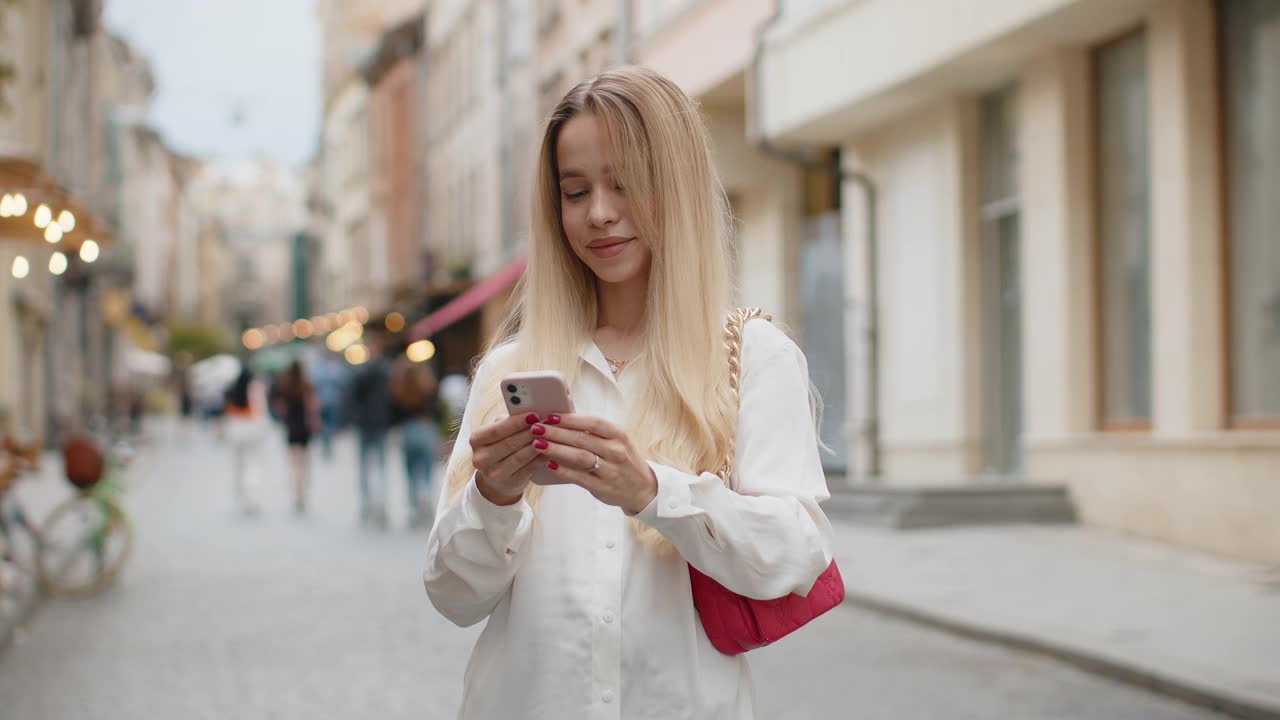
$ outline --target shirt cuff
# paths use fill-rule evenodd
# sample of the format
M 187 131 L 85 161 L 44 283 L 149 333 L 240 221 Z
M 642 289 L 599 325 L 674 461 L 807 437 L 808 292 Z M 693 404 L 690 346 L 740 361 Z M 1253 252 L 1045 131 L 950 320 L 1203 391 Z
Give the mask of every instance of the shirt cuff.
M 658 487 L 655 497 L 636 517 L 649 525 L 659 518 L 680 518 L 703 514 L 707 512 L 693 503 L 694 486 L 700 482 L 701 478 L 658 463 L 650 462 L 650 466 L 653 470 L 657 479 Z
M 470 524 L 483 529 L 490 543 L 495 550 L 506 555 L 513 555 L 519 551 L 529 536 L 532 525 L 533 514 L 531 506 L 523 497 L 515 504 L 507 506 L 497 505 L 489 500 L 480 492 L 474 476 L 464 490 L 460 503 Z

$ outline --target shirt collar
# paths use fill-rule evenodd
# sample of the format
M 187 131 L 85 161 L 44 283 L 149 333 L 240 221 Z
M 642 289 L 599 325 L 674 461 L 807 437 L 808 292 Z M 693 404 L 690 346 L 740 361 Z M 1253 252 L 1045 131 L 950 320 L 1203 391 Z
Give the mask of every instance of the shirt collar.
M 582 361 L 593 367 L 612 383 L 616 384 L 616 378 L 611 370 L 605 357 L 593 340 L 587 338 L 580 348 L 579 355 Z

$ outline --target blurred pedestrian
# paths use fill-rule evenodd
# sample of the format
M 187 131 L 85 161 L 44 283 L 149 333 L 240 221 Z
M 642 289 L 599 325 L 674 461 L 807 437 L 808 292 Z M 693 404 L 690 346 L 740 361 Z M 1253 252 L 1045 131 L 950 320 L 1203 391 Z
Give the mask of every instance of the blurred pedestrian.
M 259 483 L 260 446 L 268 426 L 265 389 L 246 365 L 225 393 L 223 418 L 225 435 L 233 451 L 233 478 L 237 502 L 244 513 L 251 515 L 257 514 L 260 510 L 256 496 Z
M 323 451 L 325 458 L 332 458 L 333 447 L 332 440 L 341 425 L 343 397 L 342 379 L 336 361 L 325 358 L 318 361 L 313 367 L 312 378 L 320 408 L 320 426 Z
M 390 367 L 384 355 L 386 340 L 380 323 L 368 323 L 364 335 L 368 358 L 356 371 L 349 384 L 347 399 L 348 414 L 356 430 L 358 439 L 358 471 L 362 522 L 385 529 L 387 525 L 386 498 L 386 451 L 387 437 L 392 421 L 392 410 L 390 394 Z
M 433 514 L 430 489 L 432 473 L 440 440 L 441 401 L 438 391 L 438 382 L 432 370 L 424 363 L 414 363 L 404 356 L 397 360 L 393 373 L 390 393 L 399 415 L 403 420 L 401 426 L 401 442 L 407 480 L 411 528 L 429 527 Z
M 748 598 L 781 600 L 783 617 L 750 614 L 775 631 L 783 619 L 803 622 L 792 592 L 829 604 L 835 591 L 818 593 L 814 583 L 831 576 L 832 530 L 818 503 L 829 497 L 820 460 L 806 360 L 797 345 L 770 322 L 751 320 L 728 343 L 723 329 L 732 307 L 727 251 L 731 219 L 698 108 L 677 86 L 648 69 L 620 67 L 574 87 L 551 113 L 536 166 L 529 258 L 520 292 L 478 367 L 428 546 L 425 586 L 434 607 L 461 627 L 488 619 L 468 666 L 460 719 L 582 720 L 589 718 L 744 720 L 756 717 L 752 673 L 744 656 L 721 653 L 711 636 L 747 643 L 752 637 L 742 609 Z M 557 371 L 570 385 L 575 413 L 507 415 L 501 380 L 512 371 Z M 711 605 L 693 599 L 694 568 L 722 584 Z M 730 632 L 722 636 L 713 619 L 723 619 Z
M 309 461 L 308 448 L 313 433 L 319 425 L 319 411 L 315 391 L 300 362 L 295 359 L 278 380 L 278 394 L 281 405 L 281 414 L 285 425 L 295 512 L 299 514 L 305 512 L 307 492 L 309 481 Z

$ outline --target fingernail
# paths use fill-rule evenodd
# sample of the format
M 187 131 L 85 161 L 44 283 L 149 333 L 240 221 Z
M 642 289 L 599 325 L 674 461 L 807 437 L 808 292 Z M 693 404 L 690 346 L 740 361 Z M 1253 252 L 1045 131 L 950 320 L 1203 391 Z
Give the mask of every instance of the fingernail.
M 547 441 L 543 439 L 538 439 L 533 442 L 535 448 L 542 450 L 548 449 L 549 445 Z
M 540 424 L 536 424 L 531 427 L 531 432 L 535 435 L 539 436 L 544 435 L 546 431 L 546 427 Z
M 554 461 L 549 461 L 547 464 L 548 469 L 553 470 L 557 470 L 560 466 Z
M 556 425 L 560 423 L 561 417 L 557 414 L 550 414 L 546 420 L 547 424 Z
M 539 420 L 539 416 L 535 413 L 529 413 L 525 418 L 525 422 L 530 425 L 536 424 Z

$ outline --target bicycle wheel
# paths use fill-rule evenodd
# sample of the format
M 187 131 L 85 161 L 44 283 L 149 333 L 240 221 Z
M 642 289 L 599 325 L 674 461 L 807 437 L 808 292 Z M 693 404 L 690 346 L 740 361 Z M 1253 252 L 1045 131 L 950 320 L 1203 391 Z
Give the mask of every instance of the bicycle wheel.
M 40 577 L 43 587 L 54 593 L 73 596 L 93 594 L 108 587 L 124 566 L 132 546 L 132 528 L 122 508 L 113 498 L 81 493 L 61 503 L 51 512 L 40 531 L 41 543 L 38 556 Z
M 39 541 L 34 529 L 28 523 L 21 506 L 0 496 L 0 615 L 8 617 L 28 598 L 39 591 L 38 569 L 37 571 Z

